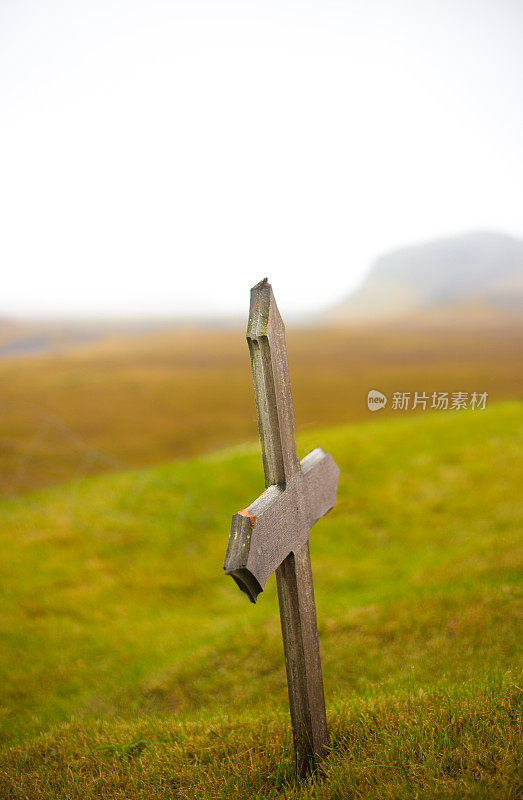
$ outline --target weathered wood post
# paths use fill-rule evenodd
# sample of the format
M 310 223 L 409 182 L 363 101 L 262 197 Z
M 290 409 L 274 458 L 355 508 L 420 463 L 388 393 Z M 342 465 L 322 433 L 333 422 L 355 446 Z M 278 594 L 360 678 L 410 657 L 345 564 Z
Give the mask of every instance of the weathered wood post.
M 326 753 L 328 737 L 308 537 L 311 526 L 334 506 L 339 472 L 331 456 L 316 448 L 300 462 L 296 454 L 294 414 L 286 350 L 284 326 L 277 308 L 271 287 L 265 279 L 252 289 L 247 336 L 250 352 L 266 488 L 265 492 L 247 508 L 233 515 L 224 568 L 254 603 L 272 572 L 276 575 L 294 744 L 302 776 L 319 762 Z

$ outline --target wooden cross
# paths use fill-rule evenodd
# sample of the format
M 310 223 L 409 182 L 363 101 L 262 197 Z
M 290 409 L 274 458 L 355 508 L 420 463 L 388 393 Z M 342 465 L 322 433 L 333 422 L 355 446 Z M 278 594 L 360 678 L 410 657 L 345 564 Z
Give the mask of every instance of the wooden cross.
M 276 575 L 294 744 L 302 776 L 326 754 L 328 736 L 308 537 L 311 526 L 334 506 L 339 472 L 331 456 L 316 448 L 299 463 L 295 443 L 295 422 L 285 340 L 285 330 L 269 282 L 265 279 L 252 288 L 247 336 L 250 352 L 266 488 L 263 494 L 247 508 L 233 515 L 224 568 L 254 603 L 272 572 Z

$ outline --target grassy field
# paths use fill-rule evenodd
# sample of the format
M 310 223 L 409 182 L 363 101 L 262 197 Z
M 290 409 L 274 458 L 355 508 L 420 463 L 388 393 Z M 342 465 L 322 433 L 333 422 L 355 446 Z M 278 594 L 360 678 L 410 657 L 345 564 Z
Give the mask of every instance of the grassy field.
M 311 547 L 332 745 L 323 776 L 298 785 L 294 771 L 286 702 L 286 689 L 274 579 L 253 607 L 221 569 L 232 513 L 257 496 L 263 487 L 258 445 L 243 446 L 177 463 L 88 478 L 1 501 L 2 607 L 0 797 L 5 798 L 370 798 L 518 798 L 518 724 L 521 695 L 520 661 L 521 493 L 522 405 L 514 402 L 493 405 L 485 411 L 435 412 L 303 432 L 299 439 L 300 456 L 318 444 L 331 452 L 342 470 L 337 506 L 311 533 Z
M 10 495 L 84 475 L 181 459 L 254 438 L 257 434 L 249 360 L 243 330 L 179 330 L 107 341 L 50 355 L 0 360 L 0 494 Z M 490 402 L 497 399 L 523 398 L 523 370 L 518 370 L 523 342 L 523 327 L 512 324 L 421 324 L 372 325 L 345 329 L 288 330 L 289 361 L 299 430 L 371 418 L 365 402 L 368 389 L 375 388 L 390 394 L 394 391 L 488 391 Z M 390 406 L 379 415 L 392 413 Z

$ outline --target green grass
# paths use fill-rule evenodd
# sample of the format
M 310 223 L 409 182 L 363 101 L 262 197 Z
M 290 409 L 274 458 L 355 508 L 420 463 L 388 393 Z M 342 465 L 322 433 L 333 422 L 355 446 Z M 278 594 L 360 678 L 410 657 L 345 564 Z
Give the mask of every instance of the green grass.
M 11 798 L 315 797 L 320 798 L 516 798 L 520 648 L 521 505 L 521 447 L 523 420 L 521 403 L 504 403 L 481 412 L 442 412 L 315 431 L 299 437 L 300 456 L 318 444 L 331 452 L 342 470 L 337 505 L 310 533 L 332 750 L 323 775 L 300 786 L 295 777 L 286 705 L 286 691 L 274 579 L 253 607 L 221 570 L 231 515 L 263 490 L 261 460 L 256 444 L 181 463 L 87 479 L 1 502 L 2 604 L 0 797 Z

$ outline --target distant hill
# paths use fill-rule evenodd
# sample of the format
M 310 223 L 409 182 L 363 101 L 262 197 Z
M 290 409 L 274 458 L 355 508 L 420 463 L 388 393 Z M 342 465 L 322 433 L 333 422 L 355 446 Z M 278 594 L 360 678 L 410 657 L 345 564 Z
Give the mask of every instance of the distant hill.
M 329 317 L 337 321 L 352 321 L 417 314 L 423 312 L 470 310 L 511 313 L 523 310 L 523 241 L 501 234 L 489 232 L 475 232 L 402 248 L 382 256 L 376 260 L 363 284 L 344 301 L 330 311 Z

